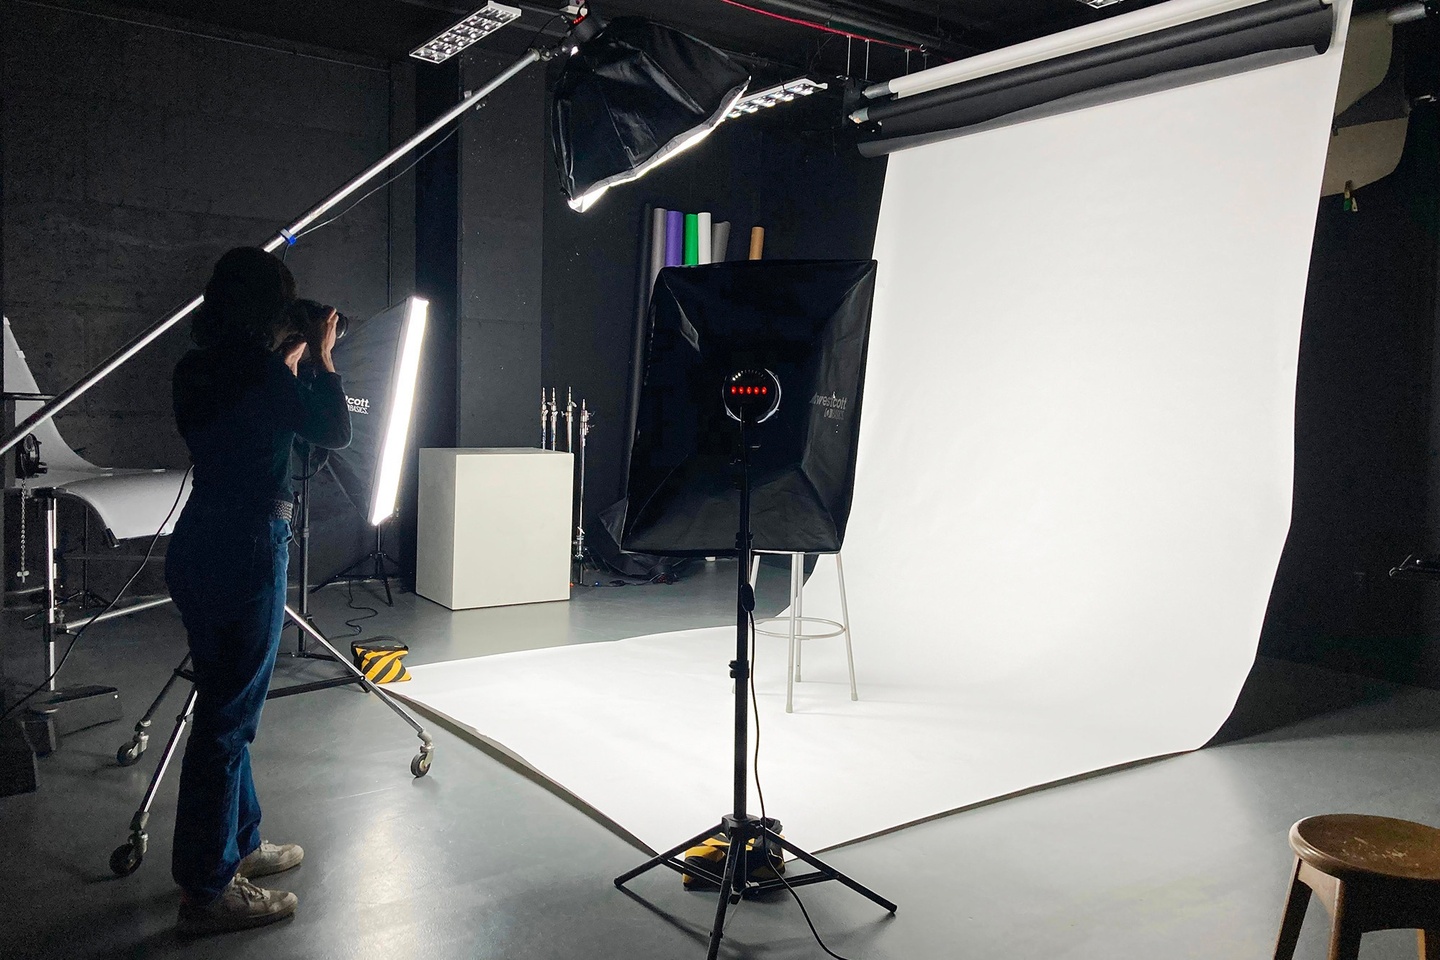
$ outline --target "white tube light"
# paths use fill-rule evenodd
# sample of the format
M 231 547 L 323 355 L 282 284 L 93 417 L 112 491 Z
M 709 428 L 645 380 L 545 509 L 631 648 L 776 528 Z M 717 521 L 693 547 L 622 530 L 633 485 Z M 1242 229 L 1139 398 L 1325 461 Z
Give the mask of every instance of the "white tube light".
M 398 354 L 376 478 L 372 491 L 369 517 L 371 525 L 378 525 L 389 519 L 396 512 L 402 466 L 408 442 L 425 331 L 428 318 L 428 300 L 412 295 L 399 342 Z
M 864 95 L 871 99 L 893 95 L 903 98 L 1027 65 L 1064 56 L 1167 29 L 1250 6 L 1264 0 L 1169 0 L 1167 2 L 908 75 L 865 88 Z M 859 122 L 865 120 L 862 110 L 851 117 Z
M 466 17 L 411 52 L 410 57 L 433 63 L 441 63 L 462 51 L 479 40 L 521 17 L 521 9 L 491 1 L 485 6 Z

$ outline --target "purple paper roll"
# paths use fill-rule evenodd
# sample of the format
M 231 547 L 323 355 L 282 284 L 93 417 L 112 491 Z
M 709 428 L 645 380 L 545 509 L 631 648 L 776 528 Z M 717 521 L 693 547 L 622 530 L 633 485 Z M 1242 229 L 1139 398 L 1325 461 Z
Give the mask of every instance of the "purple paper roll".
M 683 212 L 674 210 L 668 210 L 666 216 L 665 267 L 682 265 L 684 253 L 684 228 L 685 216 Z

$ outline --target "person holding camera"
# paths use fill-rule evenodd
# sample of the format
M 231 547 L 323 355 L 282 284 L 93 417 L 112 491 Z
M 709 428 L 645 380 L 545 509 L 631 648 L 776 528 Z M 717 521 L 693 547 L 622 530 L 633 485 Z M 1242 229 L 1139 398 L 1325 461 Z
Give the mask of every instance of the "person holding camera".
M 193 935 L 254 927 L 292 916 L 297 904 L 295 894 L 262 889 L 251 880 L 298 866 L 304 851 L 295 844 L 273 844 L 260 838 L 261 814 L 250 769 L 249 745 L 255 738 L 278 650 L 286 600 L 290 520 L 294 505 L 290 479 L 290 449 L 296 437 L 321 448 L 338 449 L 350 443 L 351 427 L 345 395 L 331 356 L 338 318 L 333 308 L 307 309 L 295 299 L 295 280 L 281 260 L 258 248 L 236 248 L 218 260 L 191 328 L 196 348 L 180 359 L 172 379 L 176 423 L 193 459 L 193 486 L 169 544 L 165 577 L 186 629 L 197 698 L 181 771 L 171 871 L 182 892 L 178 921 L 180 932 Z

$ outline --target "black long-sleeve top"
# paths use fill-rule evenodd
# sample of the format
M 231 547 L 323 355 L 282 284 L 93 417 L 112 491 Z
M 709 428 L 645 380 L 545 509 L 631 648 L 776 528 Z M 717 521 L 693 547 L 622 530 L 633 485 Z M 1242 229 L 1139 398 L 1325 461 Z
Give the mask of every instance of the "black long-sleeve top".
M 173 402 L 177 424 L 194 462 L 193 486 L 195 493 L 241 504 L 291 498 L 290 451 L 295 436 L 321 448 L 341 449 L 351 440 L 350 414 L 339 374 L 303 366 L 299 377 L 291 373 L 277 354 L 255 349 L 229 347 L 192 350 L 178 363 L 173 376 Z

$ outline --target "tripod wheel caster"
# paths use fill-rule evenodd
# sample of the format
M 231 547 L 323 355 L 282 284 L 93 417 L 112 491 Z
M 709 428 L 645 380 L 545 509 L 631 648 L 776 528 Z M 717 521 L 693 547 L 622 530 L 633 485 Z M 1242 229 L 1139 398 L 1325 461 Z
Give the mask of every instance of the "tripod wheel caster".
M 143 861 L 144 854 L 142 845 L 133 839 L 114 849 L 109 861 L 110 870 L 118 877 L 125 877 L 135 872 Z
M 429 771 L 431 763 L 430 754 L 422 752 L 412 759 L 410 770 L 413 777 L 418 778 L 424 777 Z
M 129 766 L 134 764 L 139 761 L 144 752 L 144 747 L 134 742 L 131 742 L 120 747 L 116 753 L 116 761 L 121 766 Z

